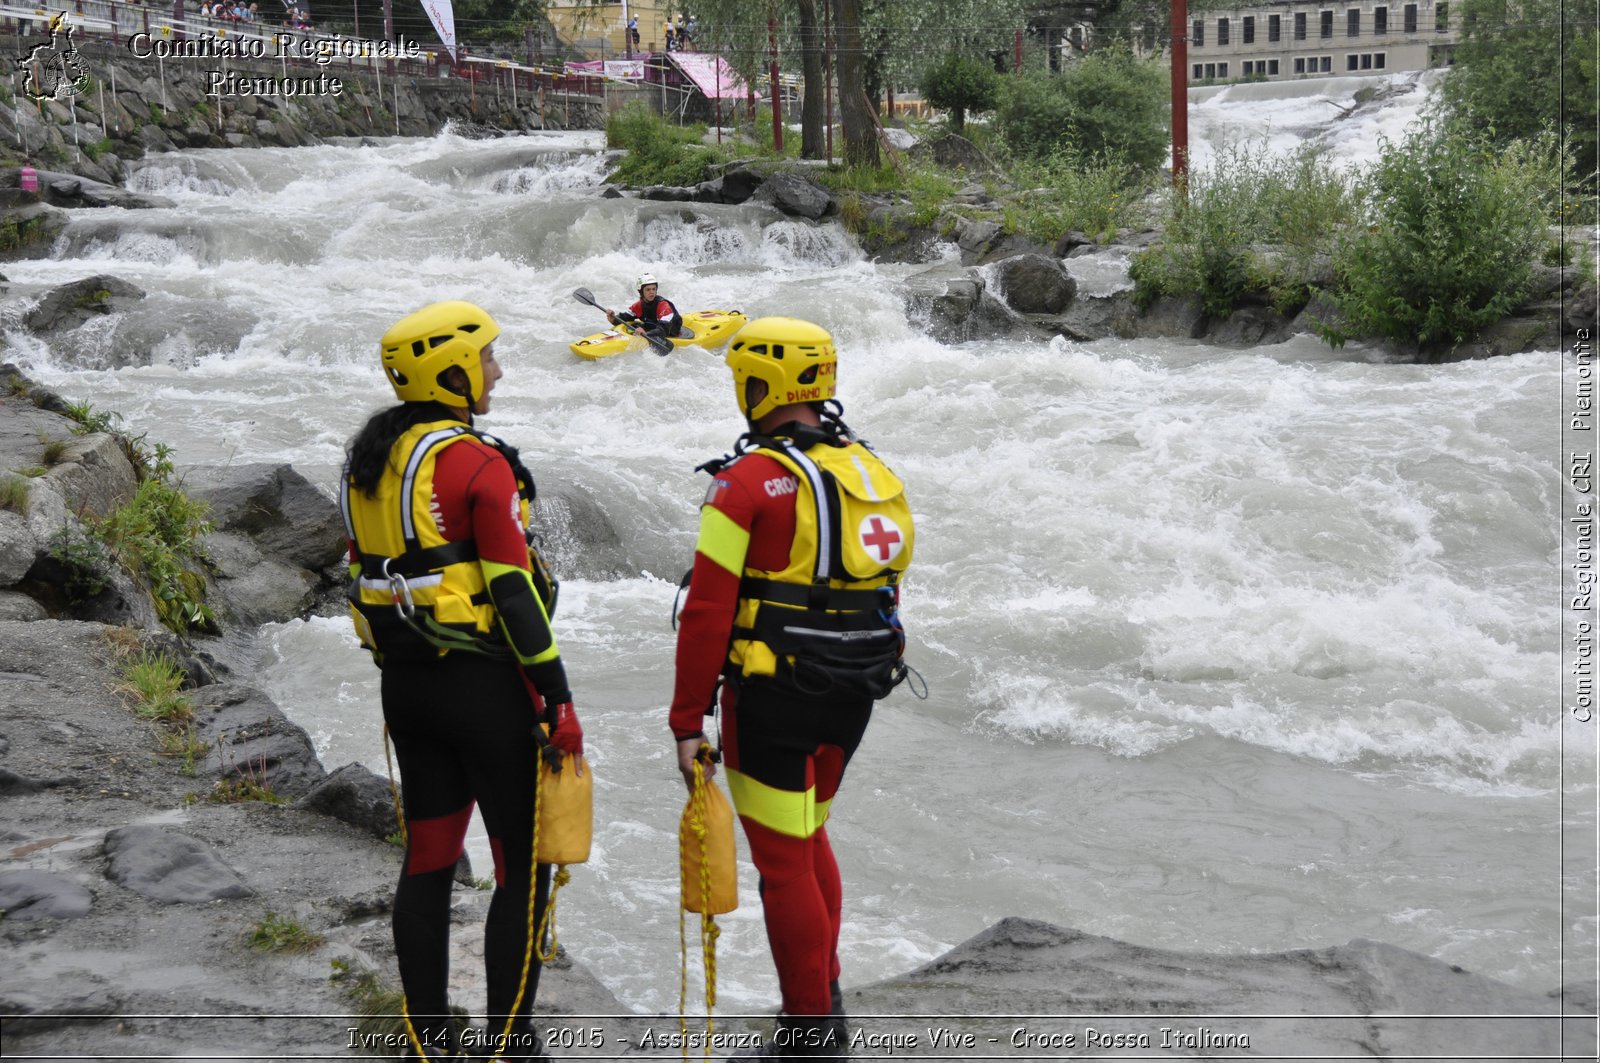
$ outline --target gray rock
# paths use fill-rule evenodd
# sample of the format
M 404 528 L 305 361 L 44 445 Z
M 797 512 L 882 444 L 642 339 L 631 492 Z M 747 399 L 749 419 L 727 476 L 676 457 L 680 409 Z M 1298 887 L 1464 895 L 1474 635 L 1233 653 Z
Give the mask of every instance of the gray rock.
M 753 201 L 768 203 L 784 214 L 816 220 L 839 212 L 837 202 L 829 191 L 808 178 L 794 173 L 780 172 L 768 178 L 752 197 Z
M 972 142 L 955 133 L 947 133 L 942 136 L 916 145 L 911 154 L 918 158 L 931 158 L 939 167 L 963 170 L 974 173 L 993 172 L 997 169 L 993 162 Z
M 57 464 L 52 467 L 44 479 L 61 493 L 68 511 L 80 517 L 106 517 L 130 501 L 138 488 L 138 478 L 132 463 L 120 443 L 109 433 L 95 433 L 90 435 L 73 437 Z
M 151 826 L 131 826 L 110 831 L 105 838 L 105 851 L 109 861 L 107 877 L 112 881 L 161 904 L 192 904 L 250 896 L 251 892 L 237 873 L 223 862 L 202 842 L 181 833 Z
M 92 906 L 93 896 L 87 888 L 65 876 L 35 870 L 0 871 L 0 908 L 6 920 L 28 921 L 49 919 L 62 920 L 76 919 L 87 915 Z
M 884 1016 L 934 1013 L 945 1016 L 1028 1015 L 1024 1020 L 955 1019 L 953 1029 L 983 1038 L 1022 1029 L 1031 1037 L 1073 1037 L 1073 1043 L 1058 1042 L 1049 1052 L 1083 1048 L 1088 1027 L 1101 1038 L 1126 1037 L 1144 1058 L 1191 1058 L 1247 1055 L 1270 1059 L 1431 1058 L 1461 1061 L 1495 1058 L 1595 1058 L 1594 1021 L 1560 1024 L 1560 1000 L 1521 990 L 1405 950 L 1364 940 L 1327 948 L 1244 955 L 1191 953 L 1143 947 L 1027 919 L 1007 918 L 906 976 L 847 991 L 846 1010 Z M 927 1020 L 876 1018 L 874 1034 L 911 1033 L 926 1038 Z M 1429 1016 L 1501 1015 L 1494 1023 L 1429 1020 Z
M 638 193 L 639 198 L 656 201 L 679 202 L 690 202 L 696 200 L 696 192 L 694 188 L 690 188 L 675 186 L 653 185 L 645 188 Z
M 264 554 L 303 569 L 318 571 L 341 560 L 347 547 L 346 533 L 337 504 L 289 465 L 261 463 L 229 466 L 187 466 L 180 471 L 180 481 L 187 495 L 210 506 L 210 519 L 217 529 L 249 536 Z
M 116 206 L 131 209 L 143 209 L 174 206 L 173 202 L 162 197 L 142 195 L 128 191 L 107 182 L 89 177 L 41 170 L 39 174 L 41 190 L 44 200 L 52 206 L 71 208 Z
M 1292 323 L 1281 315 L 1265 307 L 1244 306 L 1235 310 L 1229 317 L 1216 322 L 1206 334 L 1207 341 L 1221 346 L 1240 347 L 1264 346 L 1283 342 L 1297 334 Z
M 378 838 L 387 838 L 398 829 L 393 794 L 387 781 L 359 764 L 352 763 L 335 770 L 317 783 L 297 800 L 294 807 L 334 817 Z
M 95 275 L 51 290 L 23 319 L 23 324 L 34 332 L 47 335 L 77 328 L 88 320 L 125 309 L 145 295 L 142 290 L 129 283 L 107 275 Z
M 1597 287 L 1593 282 L 1575 289 L 1567 305 L 1565 320 L 1568 332 L 1575 332 L 1580 329 L 1589 329 L 1592 338 L 1599 322 L 1597 317 Z
M 86 1020 L 111 1019 L 123 1009 L 122 998 L 113 994 L 102 977 L 83 970 L 73 970 L 49 976 L 30 978 L 25 981 L 9 981 L 0 992 L 0 1011 L 7 1015 L 5 1027 L 8 1048 L 12 1048 L 12 1037 L 27 1034 L 66 1030 L 72 1033 L 49 1033 L 50 1037 L 66 1038 L 83 1029 Z
M 1080 293 L 1074 297 L 1066 312 L 1050 323 L 1060 334 L 1081 342 L 1096 340 L 1114 336 L 1134 339 L 1137 335 L 1138 312 L 1132 301 L 1130 291 L 1107 295 L 1086 296 Z
M 16 258 L 42 255 L 48 250 L 56 235 L 68 226 L 69 218 L 65 212 L 51 207 L 41 202 L 33 202 L 4 211 L 4 218 L 17 228 L 19 245 L 1 256 L 7 258 Z
M 1070 230 L 1058 238 L 1053 248 L 1054 257 L 1065 259 L 1070 256 L 1076 249 L 1087 246 L 1092 248 L 1096 246 L 1096 241 L 1080 230 Z
M 295 798 L 307 792 L 326 775 L 303 728 L 290 721 L 266 695 L 255 689 L 222 682 L 193 692 L 190 697 L 196 713 L 196 735 L 210 746 L 199 771 L 202 776 L 222 782 L 249 782 L 282 797 Z
M 1025 254 L 1004 260 L 996 267 L 1002 299 L 1014 310 L 1028 314 L 1058 314 L 1064 311 L 1076 293 L 1076 280 L 1068 274 L 1057 258 L 1039 254 Z
M 1206 317 L 1195 299 L 1161 296 L 1143 312 L 1138 319 L 1138 328 L 1140 336 L 1166 338 L 1199 338 L 1205 334 Z
M 251 539 L 225 531 L 203 536 L 202 542 L 206 555 L 215 570 L 206 598 L 226 628 L 252 629 L 264 623 L 285 621 L 305 615 L 314 605 L 319 582 L 316 574 L 265 555 Z
M 974 264 L 998 241 L 1002 234 L 1000 224 L 990 220 L 974 220 L 963 218 L 957 220 L 955 232 L 956 241 L 962 252 L 963 264 Z
M 719 176 L 698 186 L 714 197 L 711 201 L 733 204 L 742 204 L 753 196 L 763 182 L 762 176 L 746 167 L 734 167 Z
M 558 481 L 551 475 L 536 473 L 539 485 L 533 509 L 535 544 L 557 578 L 612 579 L 630 570 L 625 547 L 610 518 L 588 491 L 574 484 Z
M 12 620 L 29 621 L 46 619 L 48 614 L 44 606 L 28 595 L 14 591 L 0 590 L 0 620 Z M 3 535 L 0 535 L 0 545 L 3 545 Z

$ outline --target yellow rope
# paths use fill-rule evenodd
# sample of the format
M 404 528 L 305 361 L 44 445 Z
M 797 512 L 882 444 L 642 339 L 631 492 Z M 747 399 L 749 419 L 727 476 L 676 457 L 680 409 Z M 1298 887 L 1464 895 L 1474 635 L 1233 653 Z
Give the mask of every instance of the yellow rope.
M 540 768 L 539 757 L 536 751 L 534 763 L 535 777 L 535 791 L 533 837 L 530 858 L 530 879 L 527 915 L 525 952 L 517 995 L 508 1013 L 505 1027 L 500 1036 L 498 1049 L 490 1058 L 489 1063 L 495 1063 L 506 1051 L 513 1025 L 525 993 L 535 951 L 535 918 L 538 866 L 538 845 L 540 826 L 539 806 L 544 772 Z
M 721 932 L 709 910 L 711 906 L 711 876 L 709 850 L 706 844 L 707 824 L 706 794 L 708 783 L 705 777 L 701 755 L 710 751 L 709 745 L 703 743 L 694 760 L 694 780 L 691 788 L 689 826 L 700 843 L 700 939 L 706 990 L 706 1018 L 705 1059 L 710 1062 L 714 1028 L 713 1015 L 716 999 L 716 942 Z M 687 883 L 681 882 L 679 920 L 680 954 L 680 993 L 679 1022 L 685 1062 L 690 1058 L 687 1017 L 688 975 L 687 943 L 684 913 L 689 907 Z

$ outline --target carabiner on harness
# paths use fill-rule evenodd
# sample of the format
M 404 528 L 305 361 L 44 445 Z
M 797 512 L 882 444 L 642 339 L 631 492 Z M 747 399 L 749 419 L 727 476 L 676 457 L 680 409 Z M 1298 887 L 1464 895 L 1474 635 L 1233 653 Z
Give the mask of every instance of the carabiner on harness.
M 408 583 L 400 573 L 390 571 L 390 565 L 396 559 L 386 556 L 381 567 L 381 575 L 388 580 L 396 612 L 402 621 L 413 624 L 415 613 L 415 604 Z

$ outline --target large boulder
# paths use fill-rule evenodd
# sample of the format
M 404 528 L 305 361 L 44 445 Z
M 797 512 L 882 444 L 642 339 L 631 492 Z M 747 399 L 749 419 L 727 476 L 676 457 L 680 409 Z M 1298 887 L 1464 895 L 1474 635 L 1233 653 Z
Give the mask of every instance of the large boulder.
M 1006 259 L 995 267 L 1002 297 L 1012 309 L 1025 314 L 1058 314 L 1064 311 L 1076 293 L 1076 281 L 1066 271 L 1059 259 L 1040 254 L 1026 254 Z
M 246 536 L 268 557 L 317 573 L 341 560 L 347 547 L 346 533 L 337 503 L 288 464 L 259 463 L 224 466 L 187 466 L 180 470 L 180 483 L 188 496 L 209 506 L 209 519 L 217 530 Z
M 996 172 L 997 168 L 991 159 L 969 140 L 955 133 L 947 133 L 940 137 L 917 144 L 912 150 L 913 157 L 930 159 L 941 168 L 962 170 L 972 173 Z
M 81 918 L 89 913 L 93 898 L 89 890 L 75 881 L 62 875 L 35 870 L 0 871 L 0 909 L 6 920 L 64 920 Z
M 395 811 L 393 792 L 388 782 L 361 765 L 352 762 L 327 775 L 296 801 L 295 807 L 333 817 L 376 837 L 387 838 L 399 829 Z
M 38 171 L 41 197 L 52 206 L 68 208 L 120 207 L 128 209 L 146 209 L 174 206 L 173 201 L 157 196 L 142 195 L 87 176 L 42 170 Z M 8 178 L 14 183 L 18 176 L 14 175 Z
M 201 904 L 250 896 L 251 892 L 239 875 L 202 842 L 184 834 L 149 825 L 137 825 L 113 830 L 105 837 L 104 848 L 108 860 L 107 877 L 118 884 L 162 904 Z
M 146 295 L 139 287 L 108 275 L 96 275 L 68 283 L 51 290 L 23 318 L 23 325 L 37 334 L 52 335 L 76 329 L 90 320 L 125 310 Z
M 206 597 L 224 627 L 231 629 L 252 629 L 268 622 L 284 622 L 304 615 L 315 607 L 320 578 L 314 573 L 265 555 L 249 537 L 228 532 L 214 532 L 203 537 L 202 546 L 214 572 Z
M 320 782 L 326 774 L 304 729 L 290 721 L 265 694 L 252 688 L 222 682 L 193 691 L 190 696 L 195 713 L 197 737 L 208 745 L 208 753 L 198 772 L 202 777 L 230 785 L 250 785 L 286 798 L 298 798 Z
M 780 171 L 768 178 L 752 197 L 753 201 L 770 204 L 784 214 L 817 220 L 825 216 L 838 213 L 838 204 L 830 192 L 805 176 Z

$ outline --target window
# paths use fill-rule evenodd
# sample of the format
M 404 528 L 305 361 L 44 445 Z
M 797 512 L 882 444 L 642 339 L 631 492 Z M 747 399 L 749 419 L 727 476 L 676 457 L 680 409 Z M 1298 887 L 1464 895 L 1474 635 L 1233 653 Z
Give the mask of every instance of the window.
M 1215 78 L 1216 74 L 1216 69 L 1215 64 L 1207 63 L 1209 64 L 1205 64 L 1205 79 L 1210 80 Z
M 1202 66 L 1199 64 L 1194 64 L 1192 74 L 1192 78 L 1197 81 L 1202 80 L 1203 76 L 1202 71 Z
M 1247 16 L 1242 19 L 1242 44 L 1253 44 L 1255 39 L 1255 21 L 1254 17 Z
M 1354 52 L 1347 55 L 1347 71 L 1354 71 L 1358 69 L 1358 57 Z
M 1202 20 L 1196 19 L 1193 23 L 1192 39 L 1191 43 L 1197 47 L 1203 46 L 1205 41 L 1204 24 Z
M 1228 69 L 1230 64 L 1223 62 L 1218 64 L 1218 77 L 1225 80 L 1229 75 Z
M 1226 18 L 1219 18 L 1217 21 L 1217 44 L 1221 46 L 1230 44 L 1230 21 Z
M 1403 32 L 1409 34 L 1413 34 L 1417 32 L 1418 20 L 1417 16 L 1418 12 L 1418 8 L 1416 4 L 1406 4 L 1403 9 Z
M 1270 15 L 1268 18 L 1268 41 L 1271 43 L 1279 43 L 1281 35 L 1281 16 L 1277 15 Z
M 1306 64 L 1305 59 L 1302 57 L 1294 59 L 1294 73 L 1298 74 L 1302 74 L 1306 73 Z
M 1305 13 L 1296 13 L 1294 16 L 1294 40 L 1301 41 L 1306 40 L 1307 28 L 1307 17 Z
M 1334 12 L 1330 10 L 1325 10 L 1320 12 L 1320 39 L 1331 39 L 1333 36 L 1333 24 Z
M 1361 56 L 1361 69 L 1366 70 L 1372 69 L 1372 55 L 1369 53 L 1363 53 Z
M 1324 56 L 1320 58 L 1320 72 L 1331 72 L 1332 56 Z
M 1448 32 L 1449 26 L 1449 7 L 1448 3 L 1441 2 L 1436 5 L 1436 33 L 1444 33 Z
M 1387 34 L 1387 8 L 1382 6 L 1374 7 L 1373 14 L 1373 34 L 1381 36 Z
M 1250 61 L 1247 60 L 1242 63 L 1242 72 L 1243 76 L 1247 77 L 1252 76 L 1254 64 Z
M 1279 73 L 1279 60 L 1275 59 L 1267 60 L 1267 72 L 1269 76 L 1277 76 Z
M 1359 37 L 1360 33 L 1361 13 L 1359 9 L 1349 9 L 1347 12 L 1347 37 Z
M 1374 68 L 1379 69 L 1385 69 L 1385 53 L 1376 53 L 1374 56 Z

